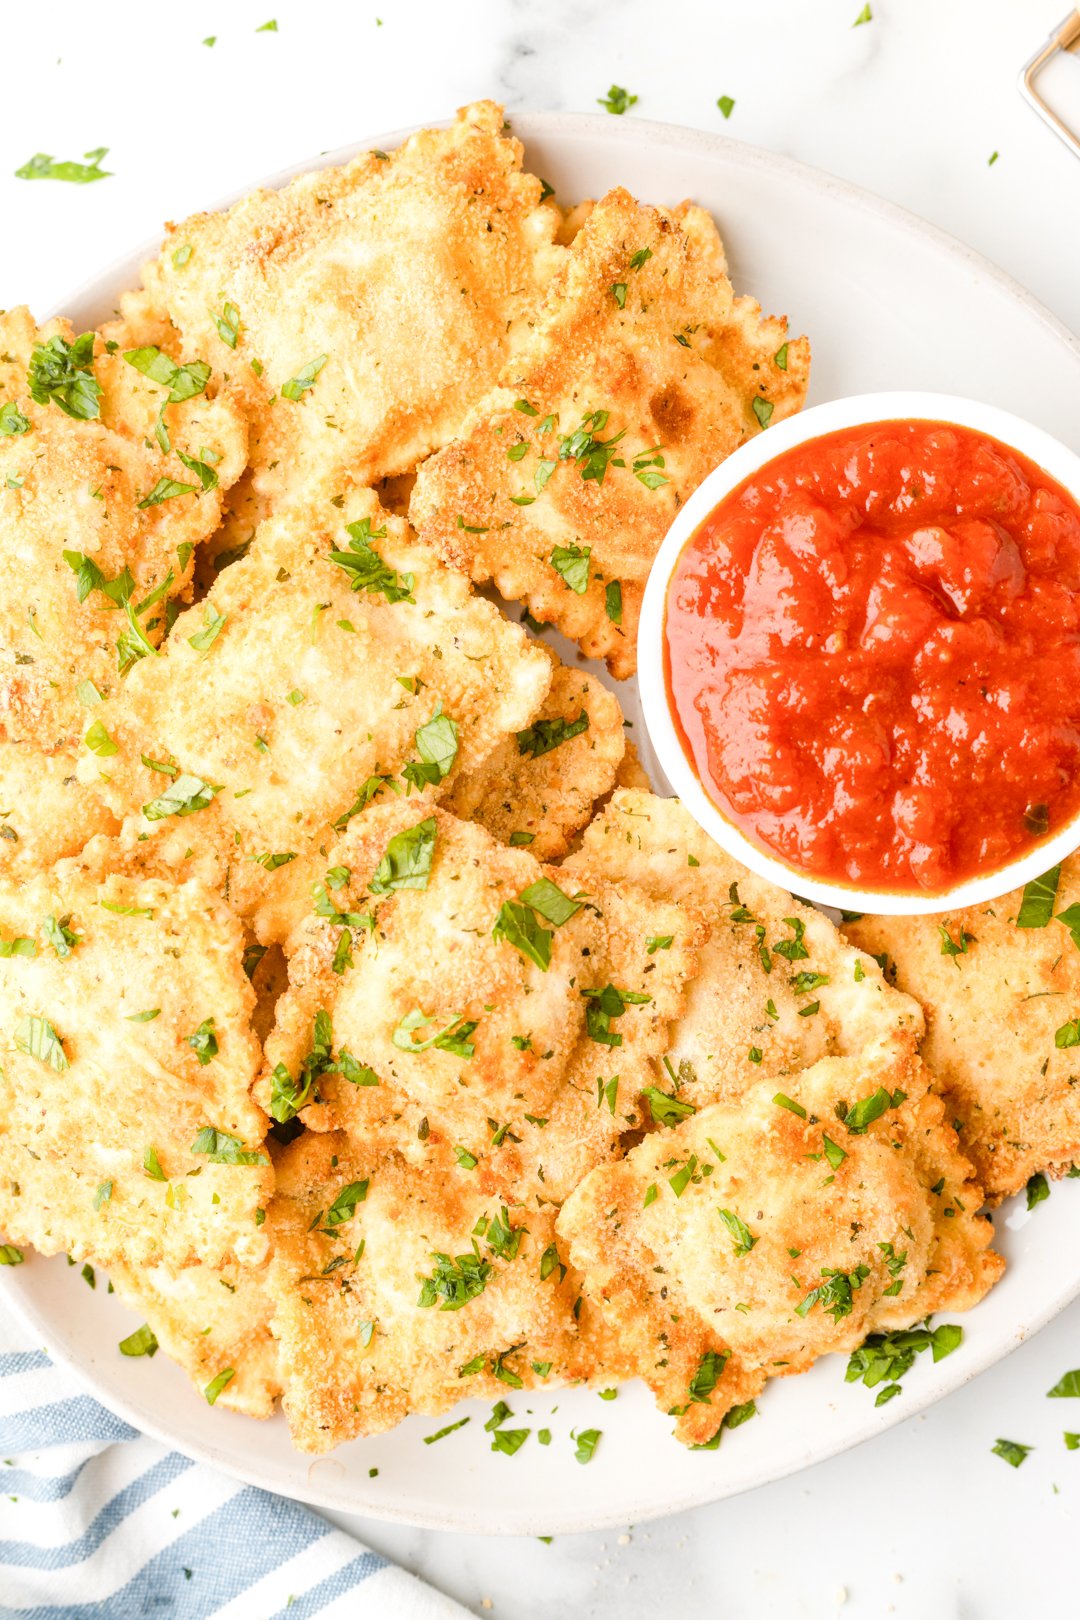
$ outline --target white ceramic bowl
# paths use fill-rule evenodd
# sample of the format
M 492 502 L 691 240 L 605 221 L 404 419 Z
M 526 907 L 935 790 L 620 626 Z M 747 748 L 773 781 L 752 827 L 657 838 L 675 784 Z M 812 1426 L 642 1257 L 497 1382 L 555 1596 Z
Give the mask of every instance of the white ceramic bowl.
M 1042 874 L 1080 846 L 1080 813 L 1051 838 L 995 871 L 932 894 L 881 892 L 816 878 L 767 851 L 747 837 L 707 795 L 686 753 L 671 714 L 664 669 L 664 630 L 669 585 L 683 549 L 717 504 L 744 480 L 794 446 L 840 430 L 878 422 L 908 419 L 940 421 L 982 432 L 1021 452 L 1080 501 L 1080 456 L 1043 430 L 999 408 L 948 395 L 923 392 L 883 392 L 848 397 L 812 407 L 755 436 L 714 469 L 681 509 L 664 540 L 649 577 L 638 630 L 638 676 L 644 717 L 650 740 L 674 792 L 703 829 L 730 854 L 756 874 L 819 904 L 862 912 L 898 915 L 941 913 L 995 898 Z

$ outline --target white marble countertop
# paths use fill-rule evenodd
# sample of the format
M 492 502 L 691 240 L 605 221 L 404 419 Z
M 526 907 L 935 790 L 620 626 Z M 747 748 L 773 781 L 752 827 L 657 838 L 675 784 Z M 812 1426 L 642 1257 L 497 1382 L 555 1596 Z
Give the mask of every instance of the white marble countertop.
M 630 116 L 692 124 L 796 157 L 887 195 L 983 251 L 1025 284 L 1074 330 L 1080 330 L 1080 165 L 1023 105 L 1014 87 L 1018 68 L 1067 10 L 1067 0 L 873 0 L 873 22 L 852 28 L 862 0 L 459 0 L 188 0 L 184 7 L 53 2 L 5 9 L 3 114 L 0 120 L 0 305 L 26 301 L 42 314 L 99 267 L 174 218 L 275 168 L 368 134 L 443 116 L 474 96 L 501 96 L 509 108 L 592 110 L 614 80 L 640 97 Z M 937 1407 L 857 1451 L 742 1498 L 625 1532 L 534 1541 L 455 1536 L 354 1521 L 356 1531 L 478 1612 L 518 1620 L 564 1615 L 600 1620 L 667 1614 L 721 1620 L 1003 1620 L 1017 1613 L 1064 1612 L 1075 1583 L 1072 1538 L 1080 1521 L 1080 1454 L 1064 1450 L 1062 1428 L 1080 1421 L 1043 1397 L 1065 1368 L 1080 1363 L 1080 1304 L 1004 1363 Z M 110 181 L 86 188 L 21 184 L 11 173 L 37 149 L 70 158 L 107 144 Z M 1066 59 L 1046 81 L 1080 124 L 1080 61 Z M 1037 1447 L 1022 1470 L 1009 1469 L 989 1449 L 1002 1433 Z M 721 94 L 737 103 L 727 124 L 715 105 Z M 273 14 L 277 33 L 254 32 Z

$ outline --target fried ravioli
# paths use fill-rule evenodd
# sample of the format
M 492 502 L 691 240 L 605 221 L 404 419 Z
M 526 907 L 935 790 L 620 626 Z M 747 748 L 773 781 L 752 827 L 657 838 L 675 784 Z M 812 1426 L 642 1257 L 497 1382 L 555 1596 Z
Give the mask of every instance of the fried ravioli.
M 711 930 L 668 1050 L 670 1072 L 679 1077 L 679 1094 L 698 1106 L 714 1101 L 732 1102 L 761 1079 L 781 1079 L 826 1055 L 853 1055 L 881 1039 L 913 1046 L 924 1027 L 918 1003 L 886 983 L 875 960 L 850 948 L 827 917 L 741 867 L 704 833 L 676 800 L 621 789 L 587 831 L 582 845 L 563 868 L 585 884 L 593 874 L 612 884 L 634 883 L 649 896 L 678 903 L 707 918 Z
M 1024 893 L 1018 889 L 995 900 L 933 917 L 862 917 L 845 925 L 845 933 L 858 948 L 886 957 L 886 971 L 895 984 L 921 1001 L 927 1018 L 922 1053 L 946 1094 L 951 1115 L 961 1123 L 961 1142 L 993 1202 L 1018 1191 L 1039 1170 L 1063 1175 L 1080 1156 L 1080 1105 L 1074 1049 L 1080 1042 L 1075 1018 L 1080 1009 L 1080 954 L 1072 911 L 1080 920 L 1080 861 L 1071 856 L 1051 882 L 1041 925 L 1020 926 Z
M 931 1310 L 970 1306 L 988 1290 L 1003 1266 L 987 1247 L 993 1228 L 976 1217 L 980 1191 L 965 1180 L 971 1167 L 956 1153 L 955 1134 L 942 1121 L 942 1103 L 928 1092 L 929 1075 L 912 1052 L 884 1047 L 855 1058 L 826 1058 L 799 1074 L 790 1099 L 777 1099 L 772 1081 L 751 1087 L 737 1103 L 708 1105 L 675 1126 L 651 1132 L 622 1162 L 592 1171 L 564 1205 L 556 1226 L 590 1300 L 665 1410 L 677 1415 L 676 1435 L 698 1445 L 718 1435 L 725 1417 L 754 1399 L 769 1377 L 801 1372 L 826 1351 L 852 1351 L 871 1331 L 914 1324 Z
M 439 1413 L 466 1396 L 504 1397 L 510 1389 L 561 1381 L 563 1350 L 576 1339 L 572 1287 L 552 1252 L 552 1214 L 509 1207 L 454 1165 L 453 1155 L 430 1144 L 423 1167 L 415 1167 L 374 1141 L 308 1133 L 285 1150 L 278 1163 L 279 1191 L 270 1215 L 275 1246 L 268 1277 L 287 1413 L 294 1442 L 303 1451 L 322 1452 L 349 1438 L 388 1429 L 411 1412 Z
M 242 380 L 251 419 L 252 510 L 261 517 L 311 479 L 341 492 L 409 471 L 418 459 L 455 436 L 469 407 L 494 383 L 517 330 L 532 317 L 542 286 L 563 253 L 552 241 L 560 217 L 553 204 L 541 202 L 542 182 L 522 172 L 522 144 L 504 132 L 503 110 L 490 101 L 464 107 L 448 130 L 423 130 L 394 152 L 369 151 L 344 166 L 304 174 L 277 192 L 254 191 L 224 213 L 200 214 L 167 229 L 163 252 L 148 272 L 148 285 L 165 306 L 187 345 Z
M 258 1419 L 271 1416 L 281 1389 L 277 1368 L 277 1347 L 269 1328 L 270 1307 L 266 1270 L 229 1265 L 219 1270 L 203 1265 L 188 1266 L 178 1270 L 162 1265 L 133 1268 L 112 1262 L 108 1274 L 122 1302 L 142 1317 L 166 1353 L 185 1371 L 202 1394 L 213 1394 L 214 1404 Z
M 256 1095 L 283 1123 L 295 1112 L 316 1128 L 344 1128 L 356 1142 L 391 1132 L 403 1156 L 423 1159 L 426 1142 L 440 1142 L 459 1153 L 464 1175 L 530 1209 L 563 1199 L 588 1168 L 617 1152 L 621 1133 L 642 1123 L 639 1097 L 666 1048 L 668 1028 L 682 1006 L 684 981 L 693 970 L 695 924 L 669 904 L 601 883 L 568 884 L 560 867 L 544 867 L 526 850 L 500 847 L 482 829 L 427 806 L 398 802 L 359 817 L 331 852 L 317 911 L 288 943 L 289 989 L 277 1005 L 277 1027 L 266 1044 L 266 1072 Z M 673 936 L 670 950 L 650 956 L 647 940 L 655 929 Z
M 255 997 L 243 969 L 241 927 L 221 901 L 196 883 L 177 885 L 109 870 L 110 842 L 97 839 L 92 859 L 66 862 L 30 882 L 0 882 L 0 1055 L 5 1081 L 0 1090 L 0 1229 L 42 1251 L 132 1266 L 262 1261 L 268 1246 L 257 1219 L 272 1192 L 272 1172 L 262 1145 L 266 1121 L 248 1095 L 258 1069 L 259 1048 L 249 1026 Z
M 550 862 L 565 855 L 592 815 L 595 804 L 612 790 L 626 750 L 623 715 L 617 699 L 592 675 L 555 662 L 550 693 L 529 726 L 497 747 L 477 769 L 461 771 L 443 805 L 461 818 L 479 822 L 501 842 L 527 846 L 537 859 Z
M 263 943 L 281 939 L 310 907 L 311 880 L 326 867 L 325 853 L 341 830 L 372 801 L 399 794 L 426 798 L 451 790 L 465 764 L 479 768 L 492 752 L 528 724 L 549 690 L 552 669 L 547 654 L 417 542 L 405 523 L 383 512 L 367 491 L 345 509 L 293 510 L 265 523 L 247 557 L 223 570 L 208 598 L 179 617 L 160 657 L 146 659 L 132 673 L 123 708 L 109 723 L 122 754 L 107 761 L 116 808 L 133 810 L 131 837 L 146 833 L 172 847 L 181 867 L 208 854 L 223 890 Z
M 618 188 L 593 207 L 550 284 L 538 320 L 509 356 L 493 393 L 478 406 L 460 437 L 420 466 L 409 514 L 421 535 L 479 582 L 492 580 L 505 598 L 525 601 L 536 619 L 553 624 L 622 679 L 635 673 L 637 616 L 650 566 L 679 506 L 709 471 L 762 426 L 799 410 L 805 396 L 809 361 L 807 339 L 787 339 L 784 321 L 763 316 L 754 300 L 734 299 L 715 227 L 707 214 L 689 204 L 669 212 L 645 206 Z
M 0 405 L 6 420 L 0 440 L 0 518 L 5 534 L 5 589 L 0 610 L 0 738 L 52 753 L 76 746 L 90 721 L 80 697 L 108 695 L 132 662 L 149 655 L 164 631 L 167 603 L 188 591 L 195 547 L 218 525 L 222 492 L 239 473 L 246 455 L 246 431 L 230 398 L 185 393 L 203 378 L 189 373 L 175 404 L 168 397 L 177 391 L 147 380 L 125 362 L 122 348 L 109 355 L 96 333 L 77 338 L 69 322 L 56 320 L 37 330 L 25 308 L 0 316 Z M 169 453 L 151 432 L 160 412 Z M 122 322 L 114 340 L 126 341 Z M 162 354 L 165 370 L 175 364 Z

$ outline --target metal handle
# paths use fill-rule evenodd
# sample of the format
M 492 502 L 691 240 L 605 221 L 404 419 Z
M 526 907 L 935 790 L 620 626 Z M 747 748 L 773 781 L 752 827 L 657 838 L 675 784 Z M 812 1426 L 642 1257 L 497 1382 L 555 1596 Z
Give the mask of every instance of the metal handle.
M 1038 92 L 1035 80 L 1048 62 L 1060 51 L 1080 51 L 1080 9 L 1070 12 L 1040 50 L 1034 54 L 1021 70 L 1018 86 L 1022 96 L 1075 155 L 1080 156 L 1080 135 L 1069 128 Z

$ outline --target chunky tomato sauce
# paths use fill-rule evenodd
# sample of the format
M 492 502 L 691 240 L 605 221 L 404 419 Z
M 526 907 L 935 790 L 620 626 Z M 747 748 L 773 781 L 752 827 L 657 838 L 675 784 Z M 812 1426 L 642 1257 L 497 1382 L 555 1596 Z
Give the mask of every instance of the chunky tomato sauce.
M 870 888 L 931 893 L 999 867 L 1062 827 L 1080 809 L 1080 507 L 1032 461 L 983 434 L 937 422 L 889 421 L 826 435 L 785 452 L 723 499 L 684 548 L 668 591 L 665 659 L 669 694 L 686 753 L 709 796 L 751 839 L 809 875 Z

